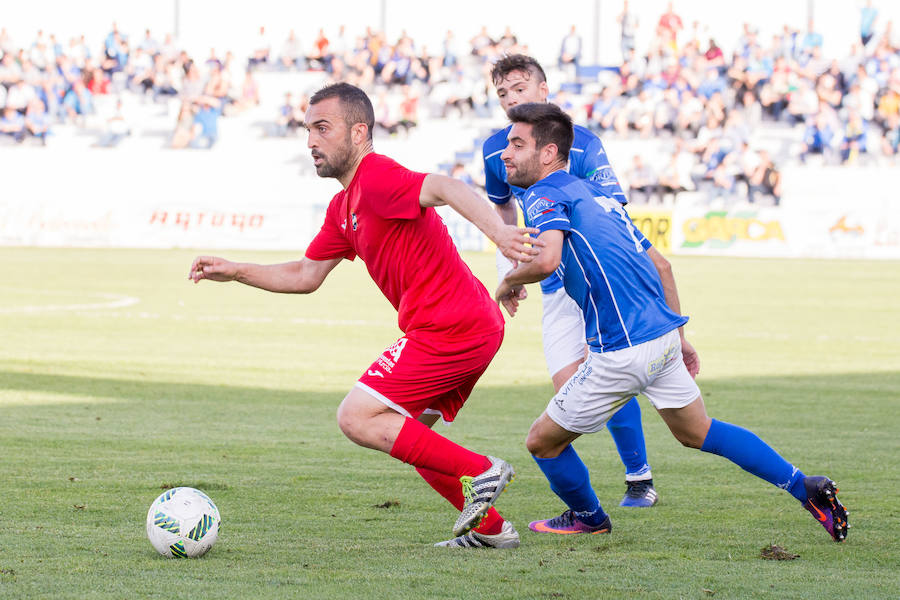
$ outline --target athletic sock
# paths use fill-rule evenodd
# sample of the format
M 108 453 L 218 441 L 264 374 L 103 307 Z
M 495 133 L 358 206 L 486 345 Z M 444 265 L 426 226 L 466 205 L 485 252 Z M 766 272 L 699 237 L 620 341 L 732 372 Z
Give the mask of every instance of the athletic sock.
M 747 471 L 790 493 L 801 502 L 805 502 L 808 498 L 802 482 L 805 476 L 801 471 L 788 462 L 753 432 L 732 424 L 712 419 L 711 425 L 701 449 L 702 451 L 723 456 Z
M 458 510 L 462 510 L 465 501 L 462 492 L 462 487 L 459 479 L 428 469 L 419 467 L 415 469 L 429 485 L 449 502 Z M 476 532 L 489 535 L 500 533 L 504 520 L 494 507 L 491 507 L 478 527 L 474 528 Z
M 633 481 L 651 479 L 652 475 L 647 459 L 646 445 L 641 422 L 641 408 L 635 396 L 617 411 L 607 423 L 607 427 L 614 441 L 621 459 L 626 468 L 626 481 Z
M 552 491 L 572 510 L 578 515 L 579 519 L 591 526 L 599 525 L 608 517 L 600 505 L 599 501 L 591 485 L 588 470 L 570 443 L 556 458 L 543 458 L 533 457 L 536 462 L 548 480 Z
M 458 478 L 462 476 L 474 476 L 482 473 L 491 467 L 490 459 L 485 456 L 471 451 L 438 434 L 417 420 L 406 418 L 390 452 L 391 456 L 415 467 L 421 467 Z

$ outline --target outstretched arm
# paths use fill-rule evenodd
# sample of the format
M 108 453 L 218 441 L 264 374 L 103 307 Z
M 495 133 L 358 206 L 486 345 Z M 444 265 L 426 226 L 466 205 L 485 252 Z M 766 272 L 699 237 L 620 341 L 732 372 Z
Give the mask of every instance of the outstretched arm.
M 495 243 L 504 255 L 512 261 L 530 262 L 540 252 L 537 246 L 543 245 L 528 235 L 540 233 L 536 228 L 519 228 L 514 225 L 506 225 L 498 214 L 464 182 L 443 175 L 428 174 L 423 182 L 420 194 L 420 206 L 427 207 L 448 205 L 473 224 Z
M 272 292 L 306 294 L 316 290 L 335 266 L 343 259 L 339 258 L 321 261 L 304 258 L 302 260 L 270 265 L 261 265 L 249 263 L 235 263 L 219 257 L 199 256 L 193 261 L 188 278 L 196 283 L 204 279 L 221 282 L 235 281 Z
M 647 252 L 661 279 L 666 302 L 670 309 L 677 314 L 681 314 L 680 302 L 671 264 L 661 253 L 651 246 Z M 683 327 L 679 327 L 684 363 L 692 377 L 696 377 L 700 370 L 699 354 L 686 339 Z

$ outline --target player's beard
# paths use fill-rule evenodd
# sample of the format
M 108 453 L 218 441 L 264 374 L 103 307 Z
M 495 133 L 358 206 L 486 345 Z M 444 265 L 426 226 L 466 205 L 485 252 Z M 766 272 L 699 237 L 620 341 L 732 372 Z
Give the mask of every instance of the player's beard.
M 350 134 L 348 131 L 343 145 L 336 149 L 328 156 L 317 151 L 314 155 L 323 158 L 321 163 L 315 167 L 318 176 L 325 178 L 331 178 L 340 179 L 347 172 L 351 165 L 352 149 L 352 143 Z
M 529 158 L 513 164 L 514 170 L 511 174 L 507 168 L 507 177 L 508 183 L 524 188 L 527 188 L 536 183 L 539 178 L 540 168 L 537 151 L 529 157 Z

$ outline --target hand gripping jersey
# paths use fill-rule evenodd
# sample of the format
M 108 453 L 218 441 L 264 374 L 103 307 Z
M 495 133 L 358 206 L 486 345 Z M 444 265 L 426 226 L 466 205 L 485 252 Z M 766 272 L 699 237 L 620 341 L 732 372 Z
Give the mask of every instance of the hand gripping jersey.
M 422 331 L 461 338 L 492 333 L 503 330 L 503 318 L 496 303 L 461 258 L 442 220 L 433 209 L 420 207 L 419 200 L 422 183 L 426 175 L 410 171 L 386 156 L 371 153 L 364 157 L 347 189 L 336 194 L 329 205 L 322 228 L 306 249 L 306 257 L 313 260 L 361 257 L 377 286 L 398 312 L 399 328 L 410 337 Z
M 629 347 L 654 339 L 685 324 L 688 319 L 673 312 L 666 303 L 661 281 L 653 263 L 645 251 L 652 246 L 633 224 L 620 203 L 604 193 L 603 188 L 562 171 L 556 171 L 524 191 L 522 202 L 527 219 L 541 231 L 560 230 L 565 233 L 561 263 L 556 272 L 562 279 L 567 293 L 580 307 L 584 315 L 586 340 L 593 352 L 606 352 Z
M 609 161 L 601 140 L 586 128 L 576 125 L 574 129 L 574 140 L 569 155 L 568 172 L 579 178 L 589 180 L 600 186 L 609 195 L 624 205 L 628 202 Z M 483 147 L 486 192 L 490 200 L 497 204 L 506 204 L 514 195 L 523 213 L 522 198 L 523 189 L 508 183 L 505 165 L 499 157 L 508 144 L 507 137 L 512 126 L 511 125 L 497 132 L 486 140 Z M 551 276 L 540 282 L 543 293 L 550 293 L 562 287 L 562 283 L 557 276 Z M 526 225 L 533 226 L 525 216 Z

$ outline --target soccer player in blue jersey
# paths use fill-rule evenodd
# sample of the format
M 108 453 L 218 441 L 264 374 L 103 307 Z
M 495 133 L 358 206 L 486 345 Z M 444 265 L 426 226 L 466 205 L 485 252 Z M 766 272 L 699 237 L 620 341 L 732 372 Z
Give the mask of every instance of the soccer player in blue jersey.
M 751 431 L 709 417 L 692 374 L 699 370 L 699 357 L 682 332 L 688 318 L 681 316 L 675 281 L 671 274 L 661 278 L 648 256 L 649 242 L 637 230 L 619 203 L 603 190 L 564 171 L 573 137 L 572 120 L 556 106 L 536 103 L 517 106 L 509 112 L 512 123 L 507 147 L 501 154 L 511 184 L 525 188 L 522 201 L 527 225 L 539 228 L 544 247 L 533 262 L 520 264 L 505 276 L 494 297 L 512 314 L 516 312 L 523 284 L 539 281 L 553 273 L 561 274 L 566 291 L 578 304 L 584 316 L 589 357 L 553 398 L 529 431 L 527 444 L 554 491 L 569 508 L 559 516 L 530 523 L 532 531 L 564 534 L 609 532 L 612 524 L 591 486 L 588 471 L 570 443 L 583 434 L 599 431 L 619 409 L 637 393 L 645 394 L 682 445 L 722 456 L 749 472 L 791 493 L 826 529 L 835 541 L 843 541 L 847 534 L 847 512 L 837 499 L 835 482 L 826 477 L 807 477 Z
M 541 281 L 543 311 L 542 328 L 545 358 L 556 392 L 570 378 L 585 358 L 584 325 L 580 309 L 566 293 L 559 278 L 552 275 Z M 658 499 L 647 457 L 639 404 L 635 397 L 618 412 L 607 425 L 626 469 L 626 492 L 620 506 L 652 507 Z M 549 92 L 544 71 L 535 59 L 521 54 L 505 56 L 494 65 L 491 75 L 502 107 L 507 112 L 516 105 L 532 102 L 546 102 Z M 611 196 L 624 205 L 627 201 L 599 138 L 585 128 L 576 125 L 574 142 L 568 156 L 568 172 L 578 177 L 590 180 L 600 186 Z M 486 192 L 506 224 L 515 225 L 517 221 L 516 203 L 521 201 L 522 188 L 508 182 L 506 170 L 500 156 L 507 144 L 508 127 L 494 134 L 485 141 L 483 148 Z M 654 249 L 649 252 L 656 267 L 663 273 L 670 268 L 668 261 Z M 498 253 L 498 280 L 502 278 L 514 265 Z

